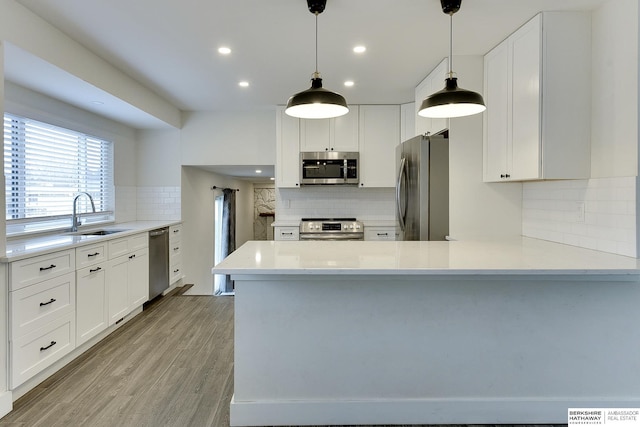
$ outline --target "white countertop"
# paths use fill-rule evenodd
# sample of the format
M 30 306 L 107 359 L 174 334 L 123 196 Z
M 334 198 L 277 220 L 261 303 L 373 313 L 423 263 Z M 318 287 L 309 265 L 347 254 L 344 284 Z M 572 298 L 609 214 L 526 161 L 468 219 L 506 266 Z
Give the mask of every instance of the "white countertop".
M 7 244 L 6 253 L 4 257 L 0 257 L 0 262 L 10 262 L 29 257 L 59 250 L 64 250 L 95 243 L 101 240 L 105 240 L 123 237 L 141 232 L 144 232 L 158 228 L 179 224 L 182 221 L 136 221 L 130 222 L 91 227 L 86 229 L 81 229 L 80 232 L 87 231 L 94 229 L 124 229 L 125 231 L 103 236 L 99 235 L 80 235 L 76 233 L 61 233 L 21 239 L 8 239 Z
M 212 269 L 213 274 L 278 275 L 384 274 L 389 275 L 456 275 L 588 274 L 640 275 L 640 264 L 638 259 L 528 238 L 505 241 L 452 241 L 448 242 L 432 241 L 391 242 L 335 241 L 249 241 Z

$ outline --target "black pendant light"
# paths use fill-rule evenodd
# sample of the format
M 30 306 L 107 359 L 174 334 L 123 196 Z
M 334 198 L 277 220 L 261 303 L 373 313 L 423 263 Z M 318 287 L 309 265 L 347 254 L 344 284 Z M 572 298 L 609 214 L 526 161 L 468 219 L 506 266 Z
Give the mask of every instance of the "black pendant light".
M 452 70 L 453 16 L 460 8 L 462 0 L 441 0 L 442 9 L 444 13 L 450 15 L 450 48 L 448 61 L 449 65 L 449 69 L 448 76 L 445 81 L 445 88 L 428 96 L 422 103 L 418 115 L 431 118 L 449 118 L 466 116 L 480 113 L 486 110 L 484 103 L 483 97 L 478 93 L 459 88 L 457 84 L 457 79 Z
M 324 11 L 326 4 L 326 0 L 307 0 L 309 11 L 315 15 L 316 25 L 316 42 L 315 51 L 316 67 L 311 80 L 311 87 L 290 97 L 285 110 L 286 114 L 294 117 L 306 119 L 321 119 L 341 116 L 349 112 L 345 98 L 337 93 L 327 90 L 322 87 L 322 80 L 318 71 L 318 15 Z

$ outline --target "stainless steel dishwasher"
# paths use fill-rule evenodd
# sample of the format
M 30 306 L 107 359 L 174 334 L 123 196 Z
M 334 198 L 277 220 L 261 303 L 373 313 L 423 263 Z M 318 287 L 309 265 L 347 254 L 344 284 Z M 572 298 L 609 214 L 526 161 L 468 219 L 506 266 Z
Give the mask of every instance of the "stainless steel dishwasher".
M 157 229 L 149 232 L 149 298 L 150 300 L 156 297 L 169 287 L 169 230 L 167 226 L 164 228 Z

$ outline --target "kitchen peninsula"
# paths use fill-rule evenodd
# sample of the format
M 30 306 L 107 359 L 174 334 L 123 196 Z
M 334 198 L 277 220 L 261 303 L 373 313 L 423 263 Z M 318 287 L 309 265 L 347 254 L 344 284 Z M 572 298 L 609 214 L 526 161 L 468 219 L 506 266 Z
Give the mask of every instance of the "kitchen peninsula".
M 231 406 L 231 425 L 396 424 L 511 424 L 566 423 L 568 407 L 640 407 L 640 267 L 637 259 L 525 238 L 504 242 L 455 241 L 451 242 L 248 242 L 211 270 L 216 274 L 230 274 L 235 281 L 235 388 Z

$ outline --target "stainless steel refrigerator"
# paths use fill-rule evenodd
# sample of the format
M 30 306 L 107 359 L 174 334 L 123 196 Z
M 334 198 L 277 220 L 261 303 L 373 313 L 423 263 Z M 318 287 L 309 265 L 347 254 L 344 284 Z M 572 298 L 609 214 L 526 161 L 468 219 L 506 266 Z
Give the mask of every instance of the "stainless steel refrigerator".
M 440 135 L 432 136 L 421 135 L 408 140 L 400 144 L 396 150 L 397 177 L 396 188 L 396 213 L 398 232 L 400 240 L 445 240 L 449 232 L 449 147 L 448 138 Z

